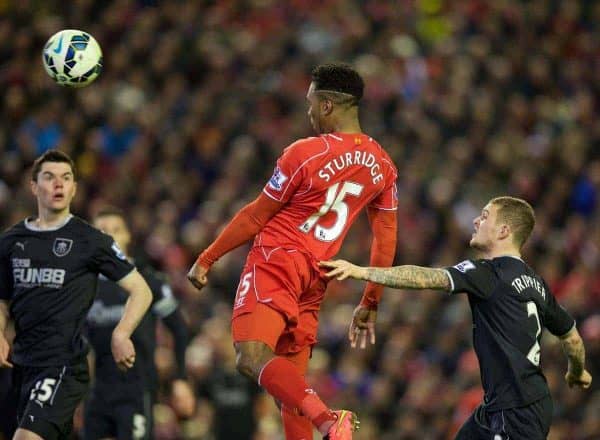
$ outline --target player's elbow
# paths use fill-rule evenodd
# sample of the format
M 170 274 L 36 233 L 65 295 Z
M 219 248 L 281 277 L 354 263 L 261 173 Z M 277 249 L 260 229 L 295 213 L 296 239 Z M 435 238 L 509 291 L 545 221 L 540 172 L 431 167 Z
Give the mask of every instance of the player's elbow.
M 148 310 L 152 302 L 153 297 L 150 288 L 144 280 L 143 283 L 140 287 L 141 302 L 142 300 L 145 307 L 147 311 Z
M 147 301 L 148 305 L 152 300 L 152 294 L 149 286 L 146 281 L 138 271 L 135 269 L 118 282 L 119 286 L 121 287 L 131 295 L 136 297 L 143 301 Z

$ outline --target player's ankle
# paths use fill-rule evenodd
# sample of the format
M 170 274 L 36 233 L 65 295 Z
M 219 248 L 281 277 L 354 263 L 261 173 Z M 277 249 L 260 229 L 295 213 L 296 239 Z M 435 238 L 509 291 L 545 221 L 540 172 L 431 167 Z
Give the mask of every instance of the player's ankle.
M 331 426 L 335 423 L 337 419 L 337 415 L 331 410 L 327 410 L 327 411 L 323 413 L 314 419 L 313 422 L 318 431 L 323 435 L 327 435 Z
M 300 409 L 303 415 L 305 415 L 322 434 L 327 434 L 327 431 L 332 424 L 337 418 L 336 414 L 327 407 L 321 400 L 316 393 L 312 392 L 305 397 L 300 405 Z

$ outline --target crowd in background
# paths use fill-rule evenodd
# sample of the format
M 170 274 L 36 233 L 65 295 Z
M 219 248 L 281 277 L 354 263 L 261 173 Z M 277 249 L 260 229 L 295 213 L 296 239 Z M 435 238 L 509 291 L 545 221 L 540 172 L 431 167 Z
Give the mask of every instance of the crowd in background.
M 229 327 L 231 305 L 248 247 L 235 250 L 214 266 L 208 287 L 197 293 L 184 277 L 193 260 L 239 208 L 259 194 L 283 148 L 296 139 L 311 135 L 305 98 L 312 66 L 328 61 L 347 61 L 360 70 L 367 84 L 361 111 L 362 128 L 385 147 L 399 169 L 399 226 L 396 264 L 452 265 L 472 255 L 467 248 L 474 218 L 490 197 L 505 194 L 526 198 L 536 209 L 537 225 L 523 258 L 544 277 L 561 303 L 574 315 L 587 347 L 587 367 L 596 380 L 589 391 L 570 390 L 565 383 L 566 359 L 553 337 L 544 337 L 541 363 L 555 400 L 555 417 L 549 439 L 600 439 L 600 196 L 600 3 L 594 1 L 374 0 L 191 0 L 185 1 L 83 0 L 71 2 L 22 0 L 15 2 L 0 0 L 0 223 L 4 228 L 36 211 L 29 189 L 29 167 L 36 156 L 54 146 L 74 155 L 80 174 L 73 212 L 87 219 L 107 203 L 123 208 L 129 216 L 138 251 L 169 276 L 194 339 L 187 353 L 188 374 L 201 397 L 195 417 L 179 421 L 166 396 L 174 370 L 172 343 L 160 328 L 156 357 L 162 384 L 160 403 L 155 407 L 157 439 L 238 439 L 273 440 L 282 438 L 278 412 L 271 400 L 235 372 Z M 471 344 L 471 317 L 465 296 L 387 290 L 379 310 L 376 346 L 363 351 L 350 348 L 345 337 L 353 308 L 361 296 L 361 282 L 331 282 L 322 311 L 318 346 L 313 352 L 309 381 L 328 404 L 356 410 L 363 421 L 357 439 L 448 439 L 482 400 L 478 366 Z M 63 28 L 84 29 L 96 38 L 104 50 L 104 71 L 95 83 L 84 89 L 64 89 L 53 83 L 43 70 L 40 51 L 49 36 Z M 366 265 L 371 236 L 364 217 L 352 229 L 339 256 Z M 246 436 L 228 430 L 244 428 Z

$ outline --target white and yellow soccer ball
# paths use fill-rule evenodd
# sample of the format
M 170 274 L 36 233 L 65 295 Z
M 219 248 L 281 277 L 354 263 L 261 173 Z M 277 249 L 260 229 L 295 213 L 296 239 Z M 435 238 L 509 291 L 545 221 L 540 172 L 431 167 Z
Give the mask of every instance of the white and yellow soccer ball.
M 44 68 L 50 77 L 60 85 L 71 87 L 83 87 L 88 85 L 96 79 L 102 70 L 103 61 L 101 48 L 98 43 L 89 33 L 80 30 L 66 29 L 58 32 L 49 38 L 44 47 L 42 56 Z

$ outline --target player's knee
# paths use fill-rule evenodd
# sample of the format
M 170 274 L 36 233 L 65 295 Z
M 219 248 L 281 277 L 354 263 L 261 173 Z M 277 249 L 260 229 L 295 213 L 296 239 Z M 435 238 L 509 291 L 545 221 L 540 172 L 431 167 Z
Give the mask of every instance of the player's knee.
M 29 430 L 21 428 L 17 429 L 14 435 L 13 440 L 43 440 L 43 437 Z
M 236 358 L 236 368 L 239 373 L 245 376 L 254 380 L 257 380 L 257 376 L 254 372 L 254 366 L 250 357 L 245 355 L 239 351 Z
M 261 371 L 266 362 L 273 358 L 274 354 L 268 346 L 261 342 L 254 341 L 250 342 L 245 342 L 236 344 L 236 369 L 243 375 L 257 381 Z

